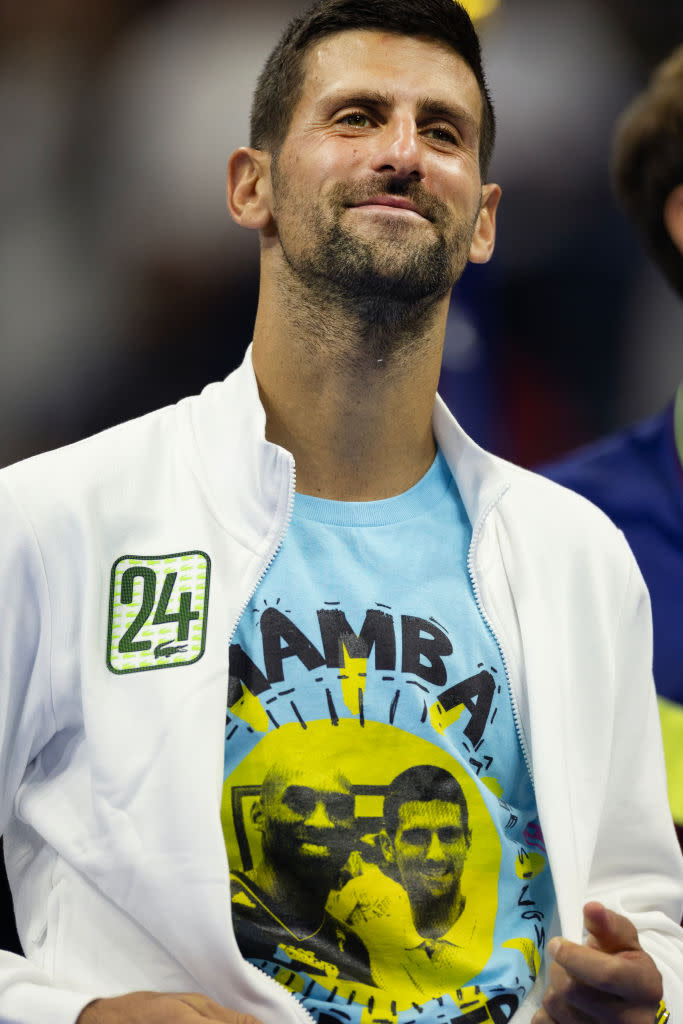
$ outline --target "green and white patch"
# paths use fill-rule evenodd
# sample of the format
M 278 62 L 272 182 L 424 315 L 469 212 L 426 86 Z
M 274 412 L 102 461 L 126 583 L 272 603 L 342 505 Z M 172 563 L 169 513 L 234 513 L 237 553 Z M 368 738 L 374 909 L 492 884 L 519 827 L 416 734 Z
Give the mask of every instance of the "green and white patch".
M 107 664 L 112 673 L 122 673 L 192 664 L 204 653 L 211 563 L 208 555 L 200 550 L 157 556 L 123 556 L 114 563 L 111 574 L 107 655 Z

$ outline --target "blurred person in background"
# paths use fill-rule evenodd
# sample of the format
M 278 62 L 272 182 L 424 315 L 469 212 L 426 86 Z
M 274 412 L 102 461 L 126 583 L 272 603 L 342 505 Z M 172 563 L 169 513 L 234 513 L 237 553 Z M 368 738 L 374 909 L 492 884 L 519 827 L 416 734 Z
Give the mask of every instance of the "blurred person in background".
M 683 846 L 683 612 L 683 383 L 679 383 L 675 396 L 661 412 L 575 452 L 554 463 L 539 467 L 542 473 L 580 493 L 599 506 L 624 531 L 649 588 L 652 605 L 654 636 L 654 676 L 658 694 L 666 757 L 670 801 L 679 836 Z M 678 47 L 656 70 L 648 84 L 617 121 L 613 146 L 613 182 L 618 199 L 642 238 L 648 252 L 679 299 L 683 299 L 683 45 Z

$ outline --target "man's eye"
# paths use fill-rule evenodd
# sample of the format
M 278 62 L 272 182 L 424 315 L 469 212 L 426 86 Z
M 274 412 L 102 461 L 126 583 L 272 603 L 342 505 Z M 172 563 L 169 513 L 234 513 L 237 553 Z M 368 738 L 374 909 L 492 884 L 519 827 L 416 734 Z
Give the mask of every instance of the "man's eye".
M 439 829 L 437 833 L 440 842 L 446 844 L 450 844 L 458 842 L 463 837 L 463 833 L 461 830 L 451 826 L 446 826 Z
M 442 126 L 432 126 L 426 130 L 425 134 L 433 138 L 437 141 L 452 144 L 458 144 L 459 140 L 455 132 L 449 128 Z
M 338 123 L 346 124 L 351 126 L 360 128 L 367 127 L 371 124 L 371 120 L 366 114 L 359 112 L 354 112 L 343 116 Z
M 401 838 L 406 844 L 418 846 L 425 846 L 429 844 L 430 838 L 430 833 L 428 829 L 416 828 L 411 828 L 403 831 Z

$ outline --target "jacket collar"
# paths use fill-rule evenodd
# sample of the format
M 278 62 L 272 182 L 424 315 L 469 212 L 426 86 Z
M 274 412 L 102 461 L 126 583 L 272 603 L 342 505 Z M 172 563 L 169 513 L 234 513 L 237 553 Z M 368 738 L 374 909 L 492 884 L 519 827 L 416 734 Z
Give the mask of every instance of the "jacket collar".
M 290 452 L 266 440 L 265 432 L 266 419 L 252 362 L 252 348 L 250 344 L 240 367 L 223 381 L 208 385 L 200 395 L 180 403 L 189 420 L 196 443 L 192 456 L 208 486 L 216 518 L 234 535 L 236 523 L 240 525 L 238 539 L 253 549 L 260 548 L 261 539 L 272 530 L 273 515 L 285 514 L 291 497 L 289 483 L 294 481 L 294 461 Z M 433 416 L 434 432 L 456 481 L 471 523 L 475 525 L 504 492 L 509 483 L 505 462 L 480 448 L 465 432 L 450 412 L 441 397 L 436 395 Z
M 218 521 L 241 544 L 256 553 L 268 549 L 286 516 L 294 491 L 294 459 L 288 451 L 268 441 L 265 435 L 266 417 L 260 398 L 252 362 L 250 345 L 241 366 L 223 381 L 209 384 L 201 393 L 180 403 L 179 413 L 186 418 L 190 436 L 194 441 L 188 454 L 197 468 L 197 476 L 207 492 L 206 496 Z

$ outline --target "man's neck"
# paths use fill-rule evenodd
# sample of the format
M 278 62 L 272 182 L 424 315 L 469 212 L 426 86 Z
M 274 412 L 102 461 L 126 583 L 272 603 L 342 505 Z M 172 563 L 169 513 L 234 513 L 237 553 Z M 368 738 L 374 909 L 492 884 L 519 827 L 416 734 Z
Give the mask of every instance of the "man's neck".
M 295 457 L 298 492 L 339 500 L 375 500 L 399 494 L 414 485 L 428 469 L 437 451 L 430 422 L 439 374 L 448 300 L 447 296 L 411 325 L 398 325 L 390 344 L 374 345 L 369 328 L 330 303 L 316 308 L 301 301 L 286 301 L 267 291 L 261 297 L 254 336 L 253 363 L 267 420 L 266 437 L 290 451 Z

